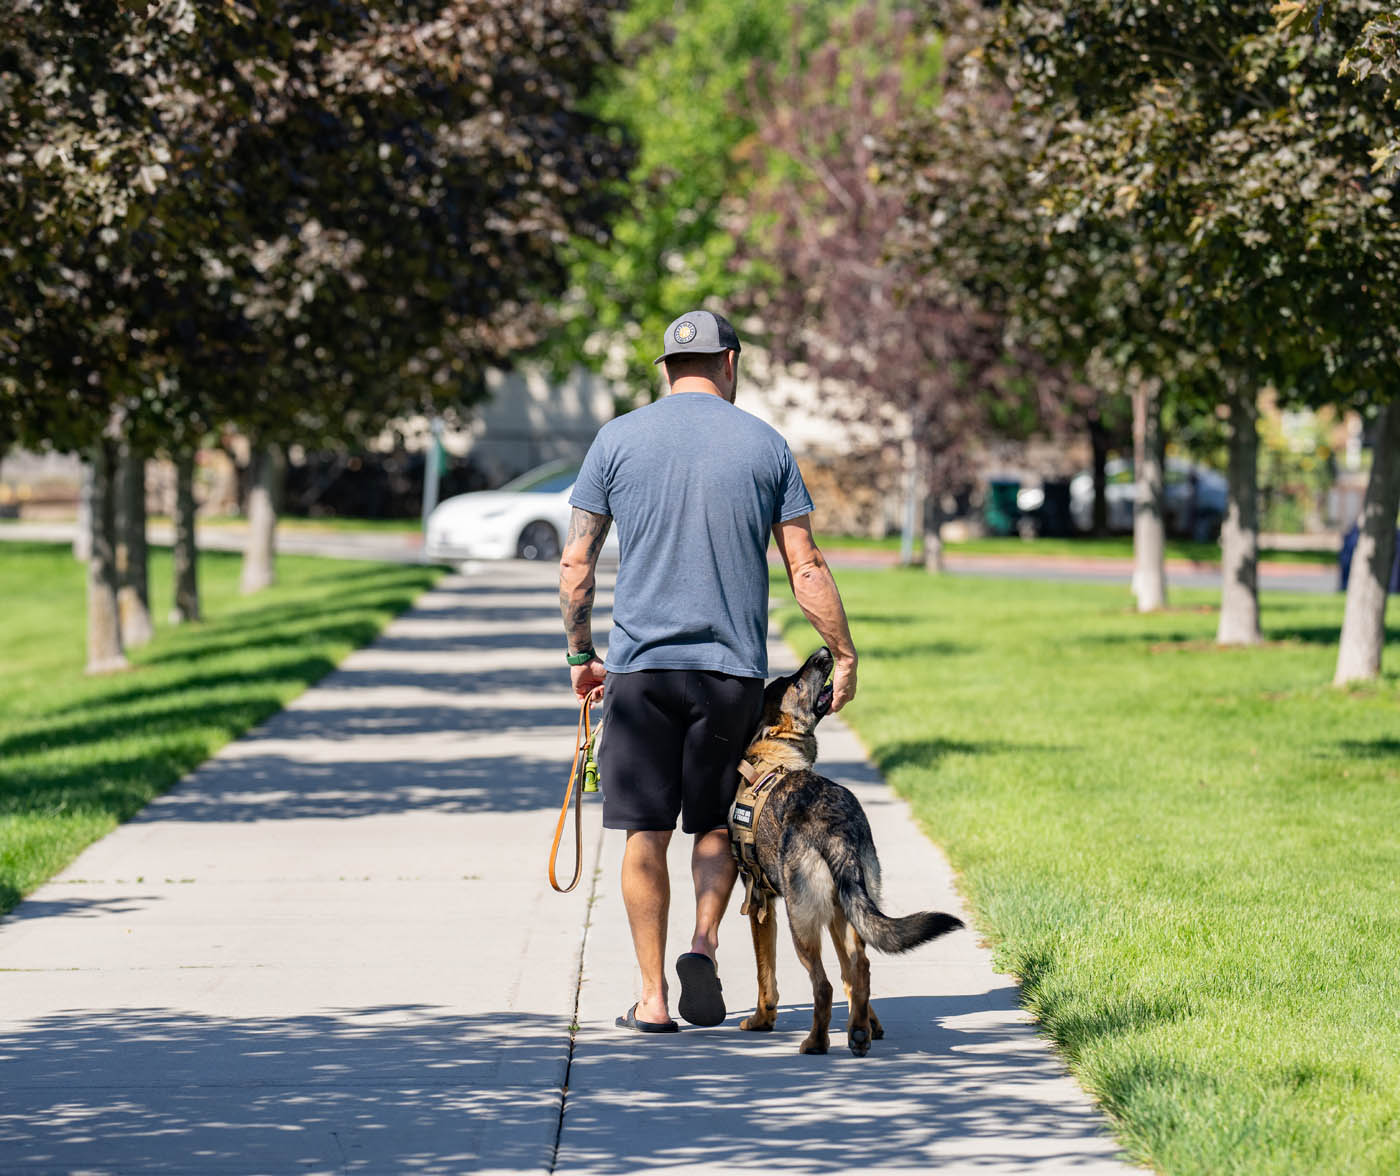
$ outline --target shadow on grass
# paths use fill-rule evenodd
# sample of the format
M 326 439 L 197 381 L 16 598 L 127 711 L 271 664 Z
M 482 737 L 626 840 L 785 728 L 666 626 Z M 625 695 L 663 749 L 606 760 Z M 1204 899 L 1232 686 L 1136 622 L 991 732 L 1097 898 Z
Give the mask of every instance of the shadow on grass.
M 286 645 L 289 639 L 309 641 L 352 641 L 358 646 L 377 634 L 383 612 L 398 613 L 412 603 L 422 586 L 401 583 L 379 587 L 353 582 L 343 591 L 325 602 L 285 603 L 275 609 L 261 609 L 253 613 L 241 611 L 201 624 L 198 628 L 177 630 L 160 648 L 138 657 L 140 666 L 160 666 L 187 661 L 192 655 L 205 658 L 272 645 Z
M 1074 644 L 1114 647 L 1141 645 L 1145 648 L 1156 645 L 1197 643 L 1211 640 L 1211 636 L 1203 631 L 1158 630 L 1146 631 L 1084 634 L 1073 639 Z
M 1383 737 L 1370 740 L 1344 740 L 1337 745 L 1344 755 L 1361 759 L 1390 760 L 1400 765 L 1400 738 Z
M 1027 744 L 998 740 L 971 741 L 939 738 L 894 742 L 880 745 L 873 751 L 881 772 L 889 772 L 905 766 L 932 767 L 949 755 L 1057 754 L 1073 751 L 1074 747 L 1034 744 Z
M 122 823 L 206 759 L 213 749 L 273 716 L 291 696 L 333 671 L 341 653 L 372 640 L 390 617 L 406 608 L 435 576 L 423 568 L 348 568 L 293 576 L 261 599 L 224 602 L 222 615 L 204 623 L 162 633 L 131 671 L 110 678 L 83 680 L 80 691 L 63 691 L 53 706 L 16 720 L 0 740 L 0 813 L 38 819 L 57 834 L 68 816 L 105 817 Z M 0 911 L 11 907 L 21 898 L 10 870 L 0 870 Z M 329 586 L 308 588 L 309 579 Z
M 82 755 L 84 748 L 109 742 L 131 747 L 131 762 L 139 763 L 148 747 L 147 740 L 174 737 L 189 731 L 241 731 L 274 713 L 283 704 L 277 694 L 250 695 L 231 701 L 211 701 L 209 693 L 232 685 L 245 689 L 267 682 L 295 683 L 323 676 L 335 667 L 329 658 L 313 657 L 277 664 L 249 675 L 232 673 L 197 684 L 187 679 L 153 691 L 134 713 L 124 705 L 106 708 L 97 717 L 68 720 L 46 720 L 21 733 L 0 740 L 0 760 L 53 752 L 74 763 L 74 778 L 104 771 L 108 763 L 119 763 L 123 757 L 92 760 Z M 0 775 L 0 795 L 15 788 L 14 779 L 24 780 L 24 767 Z M 138 744 L 126 744 L 125 738 L 138 728 L 143 740 Z M 167 706 L 149 705 L 154 700 L 168 700 Z
M 969 654 L 974 651 L 974 647 L 954 641 L 941 640 L 921 643 L 884 644 L 877 642 L 862 641 L 858 652 L 864 657 L 877 657 L 887 662 L 927 658 L 944 658 Z
M 1079 644 L 1118 647 L 1134 646 L 1205 645 L 1215 647 L 1214 635 L 1208 631 L 1164 630 L 1084 634 L 1074 640 Z M 1335 646 L 1340 639 L 1340 621 L 1336 624 L 1306 625 L 1265 625 L 1265 646 L 1281 646 L 1289 644 L 1308 644 Z M 1400 641 L 1400 625 L 1387 625 L 1386 643 Z M 1223 646 L 1219 648 L 1242 649 L 1251 648 L 1244 646 Z
M 913 612 L 892 612 L 865 613 L 855 612 L 846 614 L 851 625 L 894 626 L 927 622 L 930 615 Z

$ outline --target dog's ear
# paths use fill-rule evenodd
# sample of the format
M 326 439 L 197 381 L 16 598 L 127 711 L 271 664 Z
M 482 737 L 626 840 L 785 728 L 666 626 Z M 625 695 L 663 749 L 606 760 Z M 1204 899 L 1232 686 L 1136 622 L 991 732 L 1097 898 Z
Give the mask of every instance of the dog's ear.
M 791 676 L 785 676 L 774 679 L 766 685 L 763 700 L 763 711 L 765 718 L 776 717 L 782 706 L 785 695 L 793 680 Z
M 785 698 L 793 680 L 793 676 L 781 676 L 770 681 L 765 687 L 758 733 L 782 727 Z

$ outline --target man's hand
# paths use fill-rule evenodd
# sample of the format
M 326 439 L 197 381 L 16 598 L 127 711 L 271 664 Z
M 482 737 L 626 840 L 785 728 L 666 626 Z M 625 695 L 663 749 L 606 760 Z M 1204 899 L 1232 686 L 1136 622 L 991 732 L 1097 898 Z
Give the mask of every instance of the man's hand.
M 857 660 L 855 656 L 844 659 L 838 659 L 834 666 L 832 677 L 833 697 L 831 707 L 832 712 L 838 711 L 855 696 L 857 687 Z
M 593 689 L 604 684 L 606 670 L 602 661 L 596 657 L 584 664 L 569 667 L 574 693 L 581 699 L 585 698 Z

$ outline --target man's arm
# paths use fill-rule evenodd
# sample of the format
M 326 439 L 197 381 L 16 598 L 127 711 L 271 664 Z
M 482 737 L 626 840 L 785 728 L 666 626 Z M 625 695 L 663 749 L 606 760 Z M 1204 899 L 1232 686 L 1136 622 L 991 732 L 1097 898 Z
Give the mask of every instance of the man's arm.
M 591 617 L 596 587 L 595 576 L 596 562 L 612 521 L 609 516 L 595 514 L 575 507 L 572 511 L 570 526 L 561 552 L 559 597 L 569 653 L 580 653 L 593 648 Z M 570 667 L 572 685 L 580 698 L 603 682 L 606 671 L 597 657 L 584 664 Z
M 857 682 L 857 657 L 841 598 L 830 569 L 814 541 L 808 514 L 774 526 L 773 534 L 784 563 L 796 602 L 834 656 L 832 710 L 837 711 L 855 695 Z

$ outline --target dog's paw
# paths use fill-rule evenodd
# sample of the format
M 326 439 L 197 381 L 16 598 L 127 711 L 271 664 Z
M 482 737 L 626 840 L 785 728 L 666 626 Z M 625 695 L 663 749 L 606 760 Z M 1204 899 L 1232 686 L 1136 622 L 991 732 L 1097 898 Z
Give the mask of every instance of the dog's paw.
M 762 1019 L 756 1014 L 742 1020 L 739 1025 L 740 1030 L 769 1032 L 773 1030 L 775 1022 L 771 1019 Z
M 872 1013 L 870 1021 L 872 1036 L 876 1041 L 884 1038 L 884 1032 L 883 1027 L 877 1018 L 876 1019 Z
M 826 1039 L 814 1039 L 810 1037 L 805 1040 L 800 1048 L 799 1052 L 803 1054 L 827 1054 L 830 1042 Z
M 866 1028 L 852 1028 L 848 1034 L 848 1045 L 854 1056 L 861 1057 L 866 1056 L 870 1050 L 871 1034 Z

